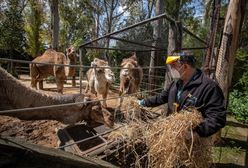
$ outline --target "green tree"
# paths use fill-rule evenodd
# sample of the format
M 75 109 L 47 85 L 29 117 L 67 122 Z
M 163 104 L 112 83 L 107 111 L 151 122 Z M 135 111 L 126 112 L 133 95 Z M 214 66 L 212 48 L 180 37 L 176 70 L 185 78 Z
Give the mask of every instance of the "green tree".
M 68 47 L 71 45 L 76 46 L 76 47 L 80 45 L 85 42 L 85 40 L 91 36 L 93 28 L 93 19 L 94 19 L 92 15 L 93 11 L 92 12 L 93 8 L 90 2 L 91 1 L 71 0 L 62 0 L 59 5 L 60 19 L 61 19 L 60 28 L 60 47 L 63 51 Z
M 23 10 L 25 6 L 25 1 L 16 0 L 13 0 L 9 1 L 2 1 L 0 6 L 2 15 L 4 15 L 3 19 L 0 22 L 0 30 L 1 34 L 0 41 L 0 49 L 6 53 L 7 53 L 7 57 L 11 59 L 15 58 L 16 59 L 23 59 L 23 55 L 24 50 L 23 50 L 26 45 L 25 33 L 24 29 Z M 15 75 L 14 69 L 14 65 L 11 61 L 11 63 L 8 63 L 8 65 L 7 70 L 11 73 Z
M 22 52 L 23 48 L 26 44 L 26 42 L 24 34 L 25 33 L 24 28 L 24 23 L 23 16 L 22 12 L 24 7 L 22 1 L 16 0 L 12 0 L 10 1 L 4 1 L 6 5 L 7 6 L 1 6 L 3 12 L 4 18 L 0 23 L 1 38 L 0 39 L 0 47 L 1 49 L 10 50 L 16 50 Z
M 51 13 L 51 28 L 52 42 L 51 47 L 56 50 L 58 50 L 59 44 L 59 24 L 60 20 L 58 8 L 59 4 L 59 1 L 57 0 L 49 0 L 50 9 Z
M 233 75 L 232 83 L 233 89 L 235 89 L 239 91 L 240 92 L 245 92 L 248 96 L 248 71 L 247 73 L 248 65 L 248 11 L 246 8 L 246 13 L 243 19 L 244 22 L 243 23 L 240 36 L 239 47 L 238 51 L 236 53 L 234 68 Z
M 44 11 L 43 12 L 44 5 L 38 0 L 29 0 L 29 4 L 26 11 L 26 24 L 25 29 L 27 36 L 27 42 L 28 44 L 27 51 L 31 56 L 35 57 L 40 54 L 41 54 L 44 48 L 44 45 L 41 38 L 42 30 L 42 25 L 44 22 L 44 16 L 45 18 Z

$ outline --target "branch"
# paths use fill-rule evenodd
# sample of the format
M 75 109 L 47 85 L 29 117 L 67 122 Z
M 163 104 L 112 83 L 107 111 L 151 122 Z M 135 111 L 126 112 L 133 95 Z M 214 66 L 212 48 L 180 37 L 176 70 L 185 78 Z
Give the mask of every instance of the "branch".
M 123 10 L 123 12 L 120 12 L 122 13 L 115 15 L 117 16 L 113 16 L 113 19 L 117 18 L 124 14 L 127 10 L 129 10 L 132 5 L 134 2 L 134 0 L 130 5 Z

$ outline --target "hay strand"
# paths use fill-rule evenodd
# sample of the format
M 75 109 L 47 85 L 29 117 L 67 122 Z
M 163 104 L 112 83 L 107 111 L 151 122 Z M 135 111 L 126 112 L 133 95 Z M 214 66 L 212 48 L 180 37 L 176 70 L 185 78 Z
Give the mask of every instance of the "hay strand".
M 124 165 L 129 165 L 129 167 L 150 167 L 161 168 L 188 167 L 192 168 L 196 167 L 205 168 L 210 167 L 211 163 L 211 151 L 212 143 L 210 138 L 203 138 L 196 136 L 193 130 L 202 120 L 201 114 L 195 109 L 190 109 L 173 114 L 168 117 L 161 117 L 151 121 L 146 116 L 146 121 L 136 117 L 144 116 L 143 112 L 152 116 L 152 112 L 146 109 L 142 108 L 136 104 L 137 101 L 133 98 L 128 98 L 130 99 L 125 101 L 126 112 L 128 112 L 129 120 L 122 129 L 115 131 L 110 134 L 109 139 L 114 139 L 123 140 L 126 149 L 122 153 L 122 157 L 124 154 L 125 161 Z M 129 115 L 130 111 L 133 115 Z M 135 114 L 137 111 L 139 115 Z

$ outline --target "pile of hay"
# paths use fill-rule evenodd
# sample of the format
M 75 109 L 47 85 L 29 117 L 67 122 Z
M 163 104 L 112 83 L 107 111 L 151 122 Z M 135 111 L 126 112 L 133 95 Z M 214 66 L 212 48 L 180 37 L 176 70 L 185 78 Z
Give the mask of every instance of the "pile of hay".
M 122 104 L 122 108 L 121 110 L 124 114 L 124 116 L 127 122 L 138 122 L 138 123 L 142 121 L 149 122 L 153 119 L 156 118 L 161 115 L 161 114 L 153 112 L 148 108 L 142 107 L 137 103 L 138 99 L 136 97 L 132 96 L 128 97 L 125 97 Z
M 118 149 L 114 155 L 111 157 L 115 157 L 115 159 L 119 166 L 124 167 L 147 167 L 148 163 L 147 152 L 148 154 L 148 148 L 146 144 L 146 142 L 143 135 L 145 133 L 144 130 L 146 129 L 142 129 L 141 124 L 143 125 L 145 123 L 140 123 L 132 122 L 132 124 L 130 125 L 126 124 L 118 130 L 117 130 L 113 132 L 109 135 L 108 139 L 119 142 Z
M 170 117 L 161 119 L 153 123 L 147 131 L 147 144 L 149 148 L 150 163 L 149 163 L 151 167 L 178 167 L 182 166 L 191 167 L 198 167 L 205 168 L 210 167 L 211 163 L 211 149 L 212 145 L 211 138 L 202 138 L 197 135 L 198 134 L 194 135 L 193 130 L 202 120 L 201 114 L 196 110 L 191 109 L 190 112 L 186 110 L 172 115 Z
M 145 122 L 142 120 L 131 118 L 133 119 L 125 124 L 122 128 L 111 133 L 109 137 L 110 139 L 123 140 L 127 150 L 124 150 L 122 145 L 122 157 L 124 154 L 125 165 L 129 165 L 131 167 L 159 167 L 163 168 L 182 167 L 197 167 L 206 168 L 211 166 L 211 149 L 212 145 L 211 138 L 202 138 L 193 134 L 193 128 L 201 122 L 202 118 L 200 113 L 195 109 L 189 109 L 178 113 L 176 113 L 168 117 L 161 117 L 151 122 Z M 138 106 L 134 103 L 134 107 L 131 108 L 131 112 L 135 114 L 135 109 L 141 112 L 145 109 L 138 109 Z M 135 160 L 126 159 L 134 156 Z M 125 101 L 130 106 L 131 106 L 131 102 Z M 127 163 L 127 161 L 132 162 L 134 163 Z

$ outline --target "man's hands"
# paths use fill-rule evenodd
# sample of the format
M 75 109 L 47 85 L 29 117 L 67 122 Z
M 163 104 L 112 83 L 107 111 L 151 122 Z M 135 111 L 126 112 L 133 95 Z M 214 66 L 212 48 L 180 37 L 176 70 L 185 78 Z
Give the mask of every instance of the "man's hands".
M 138 100 L 137 103 L 141 106 L 145 106 L 145 102 L 143 98 L 142 100 Z

